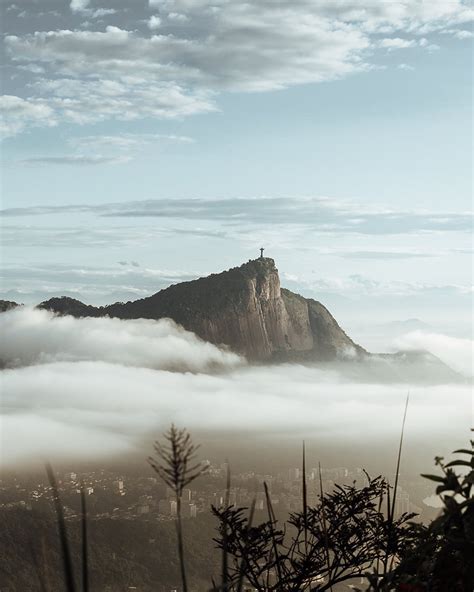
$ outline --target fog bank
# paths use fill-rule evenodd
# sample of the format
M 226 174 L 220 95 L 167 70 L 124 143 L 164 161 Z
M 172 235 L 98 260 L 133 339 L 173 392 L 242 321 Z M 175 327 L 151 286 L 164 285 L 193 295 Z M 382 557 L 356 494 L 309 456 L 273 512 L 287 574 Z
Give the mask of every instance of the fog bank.
M 203 341 L 194 334 L 185 330 L 169 319 L 153 320 L 144 319 L 124 320 L 106 317 L 100 318 L 75 318 L 71 316 L 59 316 L 48 311 L 24 307 L 18 308 L 0 314 L 0 333 L 2 337 L 0 344 L 0 359 L 6 366 L 21 366 L 59 361 L 92 361 L 99 360 L 124 365 L 179 371 L 202 372 L 234 367 L 243 363 L 243 358 Z
M 419 379 L 411 384 L 395 380 L 394 362 L 390 359 L 373 360 L 369 363 L 334 364 L 317 367 L 292 364 L 273 366 L 246 366 L 239 357 L 202 341 L 167 321 L 121 321 L 114 319 L 77 319 L 53 316 L 49 312 L 20 309 L 0 315 L 0 327 L 3 337 L 0 354 L 11 365 L 0 373 L 3 395 L 1 415 L 2 439 L 1 465 L 8 467 L 51 461 L 98 460 L 135 452 L 145 457 L 151 442 L 173 422 L 199 433 L 241 435 L 251 442 L 256 434 L 278 440 L 285 438 L 310 438 L 326 446 L 365 446 L 376 453 L 378 444 L 398 439 L 405 396 L 410 390 L 410 403 L 406 429 L 407 439 L 417 446 L 432 447 L 434 456 L 440 438 L 455 442 L 468 436 L 472 420 L 472 395 L 468 382 L 430 384 Z M 433 342 L 433 351 L 446 361 L 450 357 L 466 370 L 465 349 L 469 345 L 438 336 Z M 417 347 L 422 337 L 407 336 L 407 343 Z

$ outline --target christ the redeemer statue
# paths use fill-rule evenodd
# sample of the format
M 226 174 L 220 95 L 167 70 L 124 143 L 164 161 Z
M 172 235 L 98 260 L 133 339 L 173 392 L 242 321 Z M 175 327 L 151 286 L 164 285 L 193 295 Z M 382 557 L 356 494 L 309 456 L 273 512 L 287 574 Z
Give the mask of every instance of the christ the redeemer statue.
M 264 248 L 260 248 L 260 258 L 264 258 L 263 257 Z

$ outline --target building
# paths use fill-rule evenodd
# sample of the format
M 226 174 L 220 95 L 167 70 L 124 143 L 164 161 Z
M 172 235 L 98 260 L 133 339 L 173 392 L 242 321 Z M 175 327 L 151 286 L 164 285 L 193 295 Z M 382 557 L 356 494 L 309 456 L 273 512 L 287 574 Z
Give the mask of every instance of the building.
M 399 486 L 397 488 L 397 492 L 395 506 L 395 515 L 400 516 L 404 513 L 409 513 L 410 509 L 410 503 L 409 494 Z
M 177 503 L 175 500 L 163 499 L 158 502 L 158 513 L 167 516 L 177 516 Z
M 197 514 L 197 507 L 195 504 L 191 503 L 183 503 L 182 506 L 182 513 L 183 517 L 188 518 L 196 518 Z
M 288 473 L 288 477 L 290 481 L 295 481 L 300 479 L 300 469 L 298 468 L 290 468 Z

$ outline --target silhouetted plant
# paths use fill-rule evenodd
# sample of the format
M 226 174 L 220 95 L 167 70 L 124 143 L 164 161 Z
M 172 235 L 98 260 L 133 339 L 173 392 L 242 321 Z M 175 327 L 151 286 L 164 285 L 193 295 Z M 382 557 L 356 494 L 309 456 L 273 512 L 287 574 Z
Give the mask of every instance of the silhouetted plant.
M 427 526 L 410 522 L 415 514 L 404 514 L 395 518 L 395 496 L 386 480 L 381 477 L 368 478 L 365 485 L 338 485 L 329 493 L 323 493 L 321 473 L 319 477 L 320 500 L 314 507 L 308 505 L 306 477 L 303 470 L 302 511 L 292 513 L 282 527 L 276 519 L 268 486 L 264 483 L 267 511 L 267 521 L 253 525 L 255 501 L 249 511 L 229 505 L 230 471 L 227 475 L 225 506 L 211 509 L 219 521 L 217 543 L 223 554 L 221 583 L 213 586 L 213 592 L 241 592 L 247 583 L 259 592 L 323 592 L 357 577 L 365 578 L 365 592 L 471 592 L 474 588 L 474 440 L 470 449 L 455 450 L 461 457 L 446 464 L 441 456 L 434 459 L 442 474 L 422 476 L 437 483 L 436 492 L 444 503 L 440 515 Z M 188 590 L 184 552 L 181 505 L 183 490 L 208 468 L 195 460 L 197 449 L 186 430 L 179 430 L 173 425 L 164 436 L 165 444 L 155 443 L 156 458 L 149 457 L 149 462 L 158 475 L 173 491 L 176 496 L 178 549 L 183 591 Z M 65 585 L 68 592 L 75 592 L 76 586 L 70 546 L 62 504 L 52 468 L 47 466 L 57 520 Z M 87 534 L 87 516 L 84 491 L 81 486 L 82 588 L 85 592 L 89 589 Z M 40 569 L 36 550 L 31 550 L 40 588 L 49 592 L 50 588 Z M 397 465 L 397 476 L 399 471 L 403 433 L 402 429 Z M 461 475 L 455 472 L 456 466 L 465 469 Z M 307 464 L 303 448 L 303 468 Z
M 53 502 L 56 515 L 60 545 L 60 553 L 63 566 L 64 581 L 67 592 L 76 592 L 76 587 L 70 541 L 66 525 L 63 506 L 60 496 L 54 472 L 51 465 L 48 462 L 45 467 L 53 495 Z M 88 530 L 86 502 L 84 488 L 81 482 L 80 492 L 81 498 L 81 540 L 82 564 L 81 568 L 82 582 L 82 592 L 89 592 L 88 538 Z M 49 587 L 41 576 L 34 549 L 32 551 L 41 589 L 49 591 Z
M 75 583 L 71 553 L 68 535 L 64 516 L 63 507 L 60 497 L 55 476 L 52 468 L 50 464 L 46 464 L 46 469 L 48 478 L 53 494 L 53 501 L 56 514 L 63 567 L 65 585 L 67 592 L 75 592 L 76 588 Z
M 443 506 L 440 515 L 427 526 L 412 523 L 407 530 L 406 544 L 401 554 L 399 563 L 381 589 L 389 591 L 394 590 L 442 592 L 446 590 L 453 592 L 472 592 L 474 588 L 474 441 L 471 441 L 471 449 L 461 449 L 453 452 L 463 456 L 445 464 L 443 457 L 435 457 L 435 464 L 441 469 L 442 475 L 425 474 L 421 476 L 437 483 L 436 493 L 440 496 Z M 465 468 L 465 474 L 461 475 L 456 473 L 453 467 Z
M 183 592 L 188 591 L 184 551 L 182 520 L 182 510 L 181 506 L 183 490 L 202 474 L 206 471 L 207 467 L 196 461 L 196 453 L 199 447 L 193 444 L 190 434 L 184 429 L 178 429 L 173 424 L 164 435 L 165 444 L 155 441 L 154 447 L 157 457 L 149 457 L 148 461 L 163 482 L 174 491 L 177 507 L 177 514 L 176 525 L 178 544 L 178 552 Z
M 332 586 L 366 574 L 379 556 L 396 556 L 403 543 L 405 532 L 404 524 L 414 515 L 403 514 L 400 518 L 389 520 L 381 510 L 379 500 L 386 494 L 388 486 L 384 479 L 376 477 L 360 488 L 354 485 L 338 486 L 314 507 L 303 507 L 301 512 L 292 513 L 284 529 L 279 528 L 271 510 L 267 521 L 257 526 L 249 527 L 244 508 L 212 508 L 219 521 L 219 532 L 227 531 L 227 550 L 233 561 L 230 578 L 234 584 L 238 579 L 241 564 L 246 564 L 246 579 L 256 590 L 295 592 L 303 590 L 330 590 Z M 216 541 L 222 549 L 222 537 Z

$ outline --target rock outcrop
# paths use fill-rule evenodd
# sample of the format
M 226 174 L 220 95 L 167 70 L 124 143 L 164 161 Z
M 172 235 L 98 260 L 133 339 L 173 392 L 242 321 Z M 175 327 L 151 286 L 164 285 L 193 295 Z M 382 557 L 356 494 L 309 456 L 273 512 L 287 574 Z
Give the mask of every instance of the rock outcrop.
M 0 301 L 0 313 L 8 311 L 21 305 L 13 301 L 1 300 Z
M 347 336 L 326 308 L 320 303 L 281 288 L 278 271 L 272 258 L 260 258 L 224 272 L 195 280 L 173 285 L 145 299 L 102 307 L 93 307 L 69 298 L 54 298 L 42 303 L 40 307 L 62 314 L 70 314 L 76 316 L 108 316 L 126 319 L 147 318 L 151 319 L 170 318 L 185 328 L 205 340 L 218 345 L 224 345 L 251 360 L 285 360 L 301 358 L 317 360 L 329 360 L 341 356 L 357 357 L 368 353 Z

